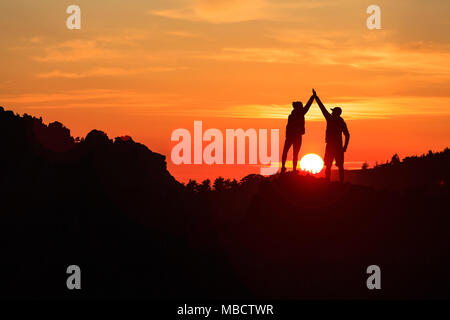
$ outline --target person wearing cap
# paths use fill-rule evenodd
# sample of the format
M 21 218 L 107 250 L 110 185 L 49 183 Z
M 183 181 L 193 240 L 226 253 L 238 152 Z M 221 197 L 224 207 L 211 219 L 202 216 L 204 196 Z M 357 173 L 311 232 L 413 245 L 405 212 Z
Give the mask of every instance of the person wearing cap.
M 313 88 L 313 95 L 323 114 L 327 122 L 326 133 L 326 146 L 324 160 L 326 168 L 325 172 L 327 181 L 330 181 L 331 169 L 334 159 L 339 170 L 339 177 L 341 184 L 344 180 L 344 154 L 346 151 L 349 143 L 350 135 L 346 124 L 344 120 L 341 116 L 343 110 L 339 107 L 331 108 L 332 113 L 330 114 L 317 95 L 315 90 Z M 342 133 L 345 137 L 345 144 L 342 143 Z
M 281 173 L 284 173 L 286 170 L 285 165 L 287 157 L 287 154 L 291 146 L 293 146 L 293 171 L 297 171 L 298 155 L 301 147 L 302 141 L 302 136 L 305 132 L 305 115 L 309 110 L 311 105 L 314 100 L 312 95 L 309 100 L 304 107 L 301 101 L 295 101 L 292 103 L 293 109 L 291 113 L 288 118 L 288 122 L 286 128 L 285 140 L 284 145 L 282 156 L 282 164 Z

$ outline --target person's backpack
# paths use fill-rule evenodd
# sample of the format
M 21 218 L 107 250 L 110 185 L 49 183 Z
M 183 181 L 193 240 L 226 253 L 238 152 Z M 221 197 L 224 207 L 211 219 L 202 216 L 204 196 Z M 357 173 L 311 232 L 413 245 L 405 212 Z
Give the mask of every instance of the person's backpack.
M 305 122 L 303 110 L 299 109 L 299 110 L 294 109 L 291 113 L 288 118 L 288 123 L 286 129 L 286 135 L 297 134 L 303 135 L 305 132 Z

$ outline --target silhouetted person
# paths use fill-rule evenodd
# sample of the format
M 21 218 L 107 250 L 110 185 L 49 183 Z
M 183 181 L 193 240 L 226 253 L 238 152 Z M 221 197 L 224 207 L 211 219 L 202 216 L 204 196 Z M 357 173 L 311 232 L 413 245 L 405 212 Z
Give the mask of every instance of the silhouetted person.
M 302 102 L 298 101 L 292 103 L 293 109 L 291 113 L 288 118 L 288 122 L 286 128 L 285 141 L 282 156 L 282 164 L 281 173 L 284 173 L 286 170 L 285 165 L 287 157 L 287 154 L 291 146 L 293 146 L 293 171 L 297 171 L 298 154 L 300 150 L 302 142 L 302 136 L 305 132 L 305 121 L 304 116 L 309 110 L 314 98 L 312 95 L 307 104 L 303 107 Z
M 336 165 L 339 169 L 339 176 L 341 184 L 344 180 L 344 154 L 347 149 L 350 137 L 350 135 L 346 124 L 344 120 L 341 116 L 343 110 L 339 107 L 331 108 L 332 112 L 331 115 L 325 107 L 316 94 L 315 90 L 313 88 L 313 94 L 327 122 L 326 135 L 326 147 L 324 159 L 326 169 L 325 171 L 327 180 L 330 180 L 331 168 L 334 160 L 336 161 Z M 343 147 L 342 140 L 342 132 L 345 137 L 345 142 Z

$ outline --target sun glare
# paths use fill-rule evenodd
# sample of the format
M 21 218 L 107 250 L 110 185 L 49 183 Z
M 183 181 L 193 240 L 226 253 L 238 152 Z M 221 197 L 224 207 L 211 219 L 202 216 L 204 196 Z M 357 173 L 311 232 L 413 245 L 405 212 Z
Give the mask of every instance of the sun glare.
M 315 174 L 319 173 L 322 169 L 324 165 L 324 163 L 322 159 L 319 155 L 310 153 L 304 156 L 303 157 L 300 162 L 300 168 L 304 171 L 309 172 L 313 174 Z

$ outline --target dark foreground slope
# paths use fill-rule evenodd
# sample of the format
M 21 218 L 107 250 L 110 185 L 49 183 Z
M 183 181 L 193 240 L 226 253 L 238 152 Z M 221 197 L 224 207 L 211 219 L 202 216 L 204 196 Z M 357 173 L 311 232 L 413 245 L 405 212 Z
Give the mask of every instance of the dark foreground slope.
M 101 131 L 93 130 L 81 142 L 75 142 L 68 129 L 57 123 L 46 125 L 40 120 L 26 115 L 22 117 L 0 110 L 0 148 L 2 155 L 0 162 L 1 173 L 0 198 L 2 206 L 0 221 L 1 272 L 3 276 L 0 295 L 6 297 L 63 297 L 69 293 L 66 287 L 66 268 L 73 264 L 81 266 L 83 276 L 83 288 L 80 295 L 90 297 L 160 297 L 185 296 L 198 291 L 194 285 L 209 282 L 216 277 L 217 263 L 211 262 L 211 272 L 206 274 L 208 258 L 188 248 L 185 239 L 186 201 L 183 197 L 183 187 L 168 173 L 164 156 L 154 153 L 142 145 L 134 142 L 128 137 L 111 140 Z M 192 261 L 196 261 L 198 265 L 192 265 Z
M 426 154 L 419 156 L 409 156 L 400 161 L 399 155 L 394 155 L 391 160 L 383 164 L 377 165 L 372 169 L 353 170 L 346 172 L 346 180 L 356 184 L 388 189 L 395 190 L 400 190 L 415 187 L 425 187 L 431 185 L 439 185 L 448 184 L 450 180 L 450 149 L 448 148 L 440 152 L 435 152 L 430 151 Z
M 44 125 L 41 120 L 0 110 L 0 130 L 1 170 L 0 199 L 2 206 L 0 217 L 1 275 L 0 295 L 4 297 L 71 298 L 193 298 L 197 297 L 260 298 L 450 298 L 450 259 L 448 255 L 450 244 L 449 190 L 447 182 L 389 191 L 348 184 L 327 183 L 320 179 L 289 174 L 267 178 L 251 175 L 236 183 L 216 181 L 215 190 L 210 190 L 207 184 L 182 186 L 167 171 L 164 157 L 127 138 L 117 138 L 113 141 L 100 131 L 93 131 L 82 141 L 76 142 L 65 127 L 58 123 Z M 66 289 L 66 267 L 73 264 L 80 265 L 82 272 L 82 291 L 74 292 Z M 380 265 L 382 273 L 382 291 L 373 292 L 366 289 L 366 267 L 373 264 Z

